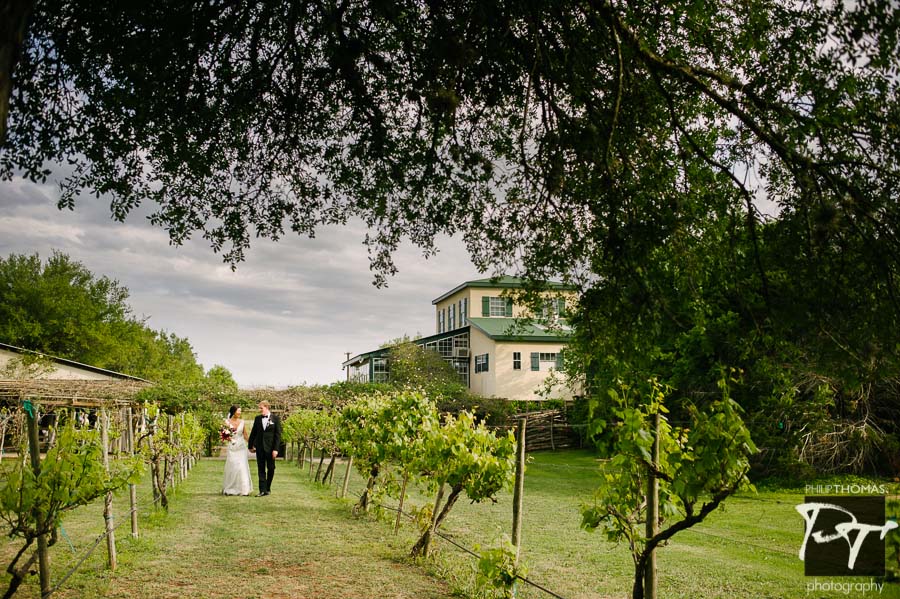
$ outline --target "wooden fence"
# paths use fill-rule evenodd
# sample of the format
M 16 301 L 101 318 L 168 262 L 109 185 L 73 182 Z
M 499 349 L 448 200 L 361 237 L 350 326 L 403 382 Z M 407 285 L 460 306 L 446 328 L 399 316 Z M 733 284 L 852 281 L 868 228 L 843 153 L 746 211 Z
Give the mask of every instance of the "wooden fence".
M 581 437 L 573 426 L 569 424 L 564 410 L 558 408 L 552 410 L 544 410 L 519 414 L 508 419 L 506 426 L 514 430 L 519 419 L 523 418 L 527 419 L 525 446 L 527 452 L 542 450 L 553 450 L 565 448 L 582 447 Z

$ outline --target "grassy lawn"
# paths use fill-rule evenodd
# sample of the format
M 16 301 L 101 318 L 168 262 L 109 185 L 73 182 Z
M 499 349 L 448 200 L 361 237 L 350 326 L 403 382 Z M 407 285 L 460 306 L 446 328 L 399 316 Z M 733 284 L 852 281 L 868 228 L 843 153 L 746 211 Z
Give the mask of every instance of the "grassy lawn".
M 675 536 L 658 554 L 660 598 L 789 598 L 862 596 L 853 593 L 822 591 L 807 594 L 807 584 L 814 581 L 805 578 L 798 554 L 804 528 L 802 519 L 793 507 L 803 501 L 804 490 L 802 486 L 794 488 L 765 488 L 758 493 L 734 496 L 704 522 Z M 529 570 L 528 577 L 567 599 L 622 598 L 630 596 L 633 567 L 627 547 L 608 543 L 603 535 L 580 530 L 580 504 L 590 498 L 598 482 L 598 461 L 587 451 L 537 452 L 528 467 L 525 487 L 522 559 Z M 470 504 L 460 499 L 443 529 L 463 546 L 486 545 L 511 529 L 512 497 L 505 493 L 496 504 Z M 472 594 L 472 559 L 445 541 L 438 541 L 442 558 L 435 567 L 463 594 Z M 875 590 L 871 597 L 900 597 L 900 585 L 888 584 L 879 595 Z M 518 597 L 549 597 L 536 589 L 522 585 Z M 856 582 L 857 578 L 819 579 L 845 583 Z M 419 505 L 430 500 L 417 493 L 413 501 Z M 359 490 L 363 482 L 354 476 L 353 489 Z
M 350 516 L 350 501 L 334 498 L 345 468 L 339 465 L 333 488 L 312 483 L 305 470 L 280 462 L 272 497 L 222 497 L 218 493 L 224 461 L 203 459 L 174 495 L 169 516 L 142 510 L 140 539 L 132 539 L 127 521 L 118 529 L 119 569 L 114 573 L 107 572 L 103 542 L 54 597 L 232 597 L 373 598 L 475 596 L 473 568 L 474 559 L 443 540 L 437 540 L 437 558 L 418 566 L 405 558 L 418 533 L 407 522 L 396 537 L 392 533 L 393 512 L 385 511 L 383 521 Z M 803 500 L 804 487 L 788 488 L 782 485 L 728 500 L 724 508 L 693 529 L 679 534 L 659 552 L 660 598 L 715 598 L 900 597 L 900 584 L 866 595 L 836 591 L 808 591 L 798 554 L 804 523 L 793 507 Z M 526 478 L 522 559 L 529 569 L 529 577 L 567 599 L 625 598 L 629 595 L 633 567 L 626 547 L 607 543 L 602 535 L 580 530 L 579 505 L 590 497 L 598 481 L 598 462 L 586 451 L 533 454 Z M 443 529 L 464 547 L 488 546 L 511 528 L 511 495 L 504 493 L 496 504 L 470 504 L 461 498 Z M 53 579 L 57 582 L 102 532 L 102 506 L 98 503 L 70 513 L 63 525 L 76 553 L 63 538 L 52 550 Z M 127 494 L 115 499 L 118 522 L 127 518 Z M 549 597 L 536 589 L 521 585 L 518 598 Z M 34 576 L 18 596 L 38 597 L 37 582 Z M 8 558 L 19 545 L 8 543 L 0 545 L 0 557 Z M 144 506 L 151 495 L 146 481 L 138 493 Z M 363 482 L 354 472 L 350 491 L 360 492 Z M 432 501 L 415 490 L 412 501 L 419 505 Z M 1 593 L 9 577 L 3 575 Z

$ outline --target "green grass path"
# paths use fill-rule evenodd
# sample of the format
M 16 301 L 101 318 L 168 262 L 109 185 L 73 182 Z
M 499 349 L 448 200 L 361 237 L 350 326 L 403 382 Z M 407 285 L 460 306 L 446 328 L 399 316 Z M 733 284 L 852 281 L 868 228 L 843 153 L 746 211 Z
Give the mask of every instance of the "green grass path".
M 173 496 L 168 516 L 145 509 L 151 494 L 146 479 L 140 489 L 141 538 L 132 540 L 127 520 L 127 493 L 115 499 L 116 522 L 126 521 L 118 530 L 120 568 L 112 574 L 106 568 L 104 543 L 54 597 L 180 597 L 377 599 L 475 596 L 472 558 L 441 539 L 436 543 L 437 559 L 417 566 L 406 558 L 417 532 L 407 523 L 395 537 L 388 522 L 350 516 L 350 502 L 334 498 L 335 487 L 323 487 L 311 481 L 307 469 L 279 461 L 273 495 L 266 497 L 224 497 L 219 494 L 224 460 L 203 459 Z M 804 499 L 803 485 L 768 487 L 731 498 L 704 522 L 678 535 L 658 552 L 661 599 L 781 599 L 900 598 L 900 583 L 863 594 L 843 588 L 809 588 L 817 580 L 805 577 L 798 553 L 804 526 L 794 507 Z M 588 451 L 534 453 L 526 472 L 522 559 L 532 579 L 568 599 L 628 599 L 633 567 L 626 546 L 608 542 L 603 534 L 581 531 L 579 505 L 590 499 L 600 480 L 599 460 Z M 465 547 L 488 547 L 511 527 L 512 494 L 503 492 L 494 503 L 458 502 L 442 529 Z M 63 525 L 76 551 L 63 539 L 52 549 L 53 580 L 58 581 L 102 531 L 102 501 L 69 513 Z M 433 496 L 412 487 L 407 505 L 431 505 Z M 517 599 L 548 599 L 540 590 L 522 585 Z M 19 597 L 38 597 L 36 576 L 31 578 Z M 0 542 L 0 558 L 10 556 L 21 544 Z M 350 484 L 351 493 L 361 491 L 364 481 L 354 472 Z M 856 580 L 846 578 L 834 580 L 847 586 Z M 343 477 L 344 465 L 338 466 L 336 480 Z M 888 494 L 898 495 L 894 484 Z
M 270 497 L 225 497 L 219 494 L 224 460 L 202 460 L 178 488 L 172 500 L 168 517 L 142 516 L 140 540 L 132 539 L 127 521 L 117 531 L 120 567 L 113 575 L 105 569 L 105 543 L 101 544 L 72 578 L 53 597 L 146 597 L 313 598 L 449 598 L 448 586 L 404 559 L 407 547 L 394 539 L 387 526 L 350 517 L 348 505 L 334 498 L 331 490 L 316 488 L 298 468 L 279 462 Z M 71 514 L 63 525 L 80 556 L 102 530 L 102 505 L 90 505 Z M 52 550 L 53 582 L 59 579 L 77 557 L 63 539 Z M 16 596 L 39 597 L 36 576 Z M 127 494 L 115 499 L 118 518 L 127 520 Z M 11 555 L 17 544 L 1 546 L 3 556 Z M 139 493 L 145 500 L 150 493 L 144 484 Z M 0 578 L 4 591 L 8 576 Z

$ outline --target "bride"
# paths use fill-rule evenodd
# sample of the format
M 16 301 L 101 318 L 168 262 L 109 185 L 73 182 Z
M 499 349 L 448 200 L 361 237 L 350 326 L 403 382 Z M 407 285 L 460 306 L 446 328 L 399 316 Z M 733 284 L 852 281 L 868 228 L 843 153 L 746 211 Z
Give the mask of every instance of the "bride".
M 229 415 L 225 422 L 227 427 L 233 432 L 227 446 L 226 460 L 224 474 L 223 495 L 249 495 L 252 489 L 252 484 L 250 476 L 248 444 L 247 446 L 248 433 L 245 429 L 245 424 L 241 417 L 241 408 L 233 404 L 229 411 Z

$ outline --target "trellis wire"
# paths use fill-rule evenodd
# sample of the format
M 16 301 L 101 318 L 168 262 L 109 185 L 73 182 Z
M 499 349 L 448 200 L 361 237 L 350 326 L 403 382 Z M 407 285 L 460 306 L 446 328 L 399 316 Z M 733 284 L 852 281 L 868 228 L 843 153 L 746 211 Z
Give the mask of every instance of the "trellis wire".
M 449 536 L 438 530 L 434 530 L 435 535 L 445 540 L 460 550 L 480 560 L 481 556 L 470 549 L 460 544 Z M 527 578 L 520 575 L 515 575 L 516 578 L 558 599 L 566 599 L 558 594 Z M 412 515 L 395 507 L 383 504 L 375 503 L 376 506 L 387 510 L 398 512 L 410 520 L 416 519 Z M 361 498 L 362 494 L 354 491 L 353 494 Z

